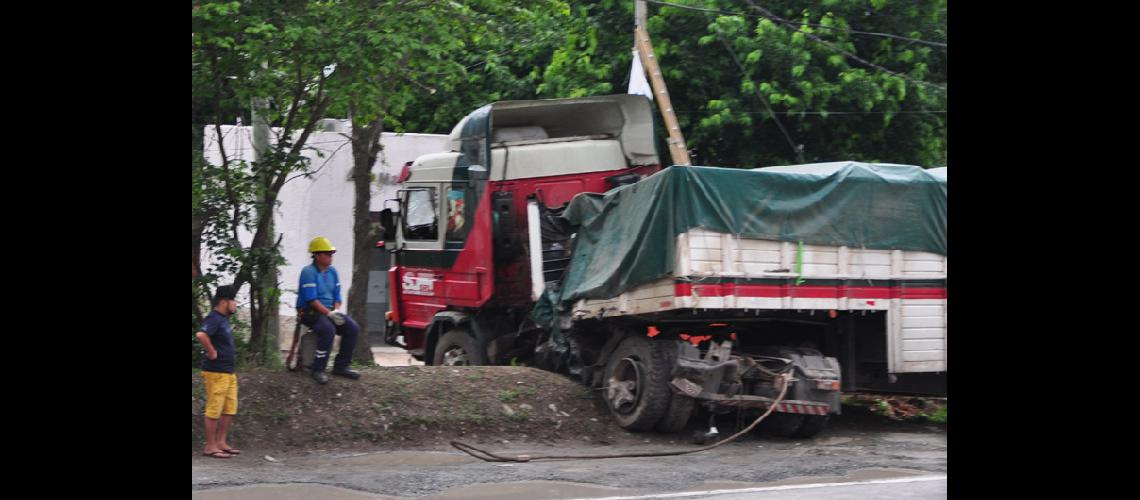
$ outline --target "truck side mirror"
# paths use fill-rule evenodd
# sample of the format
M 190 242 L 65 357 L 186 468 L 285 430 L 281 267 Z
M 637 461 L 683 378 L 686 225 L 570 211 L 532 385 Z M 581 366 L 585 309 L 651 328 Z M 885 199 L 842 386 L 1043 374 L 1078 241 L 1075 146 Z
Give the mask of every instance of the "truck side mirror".
M 383 241 L 391 241 L 395 240 L 396 230 L 394 216 L 392 210 L 387 207 L 380 212 L 380 224 L 383 230 Z
M 486 180 L 489 178 L 489 174 L 487 168 L 483 166 L 479 165 L 471 165 L 467 167 L 468 175 L 469 180 L 473 181 Z

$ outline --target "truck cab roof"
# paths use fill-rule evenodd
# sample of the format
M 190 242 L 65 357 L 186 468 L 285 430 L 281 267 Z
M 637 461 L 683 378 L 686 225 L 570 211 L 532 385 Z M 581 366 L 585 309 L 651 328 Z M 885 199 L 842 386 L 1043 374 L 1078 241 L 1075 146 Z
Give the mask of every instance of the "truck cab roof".
M 648 99 L 638 95 L 612 95 L 579 98 L 496 102 L 479 108 L 462 119 L 450 132 L 449 151 L 422 156 L 412 163 L 410 181 L 440 181 L 466 179 L 466 169 L 473 164 L 489 169 L 489 180 L 504 180 L 612 170 L 659 163 L 654 141 L 653 118 Z

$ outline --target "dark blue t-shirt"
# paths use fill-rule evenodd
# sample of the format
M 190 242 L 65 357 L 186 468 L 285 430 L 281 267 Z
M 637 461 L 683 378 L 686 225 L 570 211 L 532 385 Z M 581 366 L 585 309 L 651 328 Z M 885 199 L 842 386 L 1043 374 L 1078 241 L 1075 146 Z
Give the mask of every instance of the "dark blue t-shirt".
M 205 332 L 217 353 L 217 357 L 212 361 L 203 354 L 201 369 L 205 371 L 227 373 L 235 373 L 235 350 L 232 329 L 227 317 L 213 309 L 204 320 L 199 330 Z

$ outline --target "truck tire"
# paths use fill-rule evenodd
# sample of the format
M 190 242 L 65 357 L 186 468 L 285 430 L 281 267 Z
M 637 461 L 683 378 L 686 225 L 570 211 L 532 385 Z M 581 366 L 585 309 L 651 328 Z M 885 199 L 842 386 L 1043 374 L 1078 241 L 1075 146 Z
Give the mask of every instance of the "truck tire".
M 655 342 L 642 337 L 628 337 L 620 343 L 610 356 L 606 366 L 605 377 L 607 406 L 620 426 L 631 431 L 651 431 L 665 414 L 670 403 L 672 392 L 668 386 L 671 367 L 666 356 Z
M 798 430 L 804 423 L 804 415 L 778 412 L 772 412 L 759 426 L 763 433 L 771 436 L 782 437 L 793 437 Z
M 683 430 L 693 415 L 696 404 L 696 400 L 683 394 L 678 393 L 670 387 L 671 395 L 669 404 L 664 416 L 655 428 L 660 433 L 674 433 Z M 676 356 L 675 346 L 667 342 L 657 341 L 660 348 L 668 353 L 666 358 L 671 368 L 676 362 Z
M 791 435 L 792 437 L 803 438 L 812 437 L 822 431 L 829 419 L 831 415 L 805 415 L 802 423 Z
M 693 415 L 695 407 L 695 400 L 687 396 L 679 394 L 672 394 L 668 408 L 664 416 L 656 426 L 657 431 L 663 433 L 673 433 L 678 432 L 684 429 Z
M 433 356 L 433 365 L 439 366 L 443 365 L 450 366 L 477 366 L 486 364 L 485 355 L 482 350 L 478 347 L 475 339 L 466 329 L 456 328 L 445 333 L 437 342 Z

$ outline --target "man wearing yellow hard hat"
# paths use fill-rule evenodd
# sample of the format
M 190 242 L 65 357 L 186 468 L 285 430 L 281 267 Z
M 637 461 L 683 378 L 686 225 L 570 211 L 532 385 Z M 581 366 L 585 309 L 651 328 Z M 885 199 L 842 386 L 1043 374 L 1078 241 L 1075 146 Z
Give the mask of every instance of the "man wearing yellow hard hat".
M 332 374 L 356 380 L 360 378 L 360 373 L 349 368 L 359 329 L 358 324 L 346 314 L 338 311 L 341 304 L 341 287 L 336 269 L 331 265 L 336 249 L 326 237 L 319 236 L 310 241 L 308 249 L 314 263 L 301 269 L 298 292 L 297 307 L 302 324 L 308 326 L 317 337 L 316 353 L 311 368 L 311 375 L 320 385 L 329 382 L 325 371 L 335 335 L 341 335 L 340 350 L 334 362 Z

